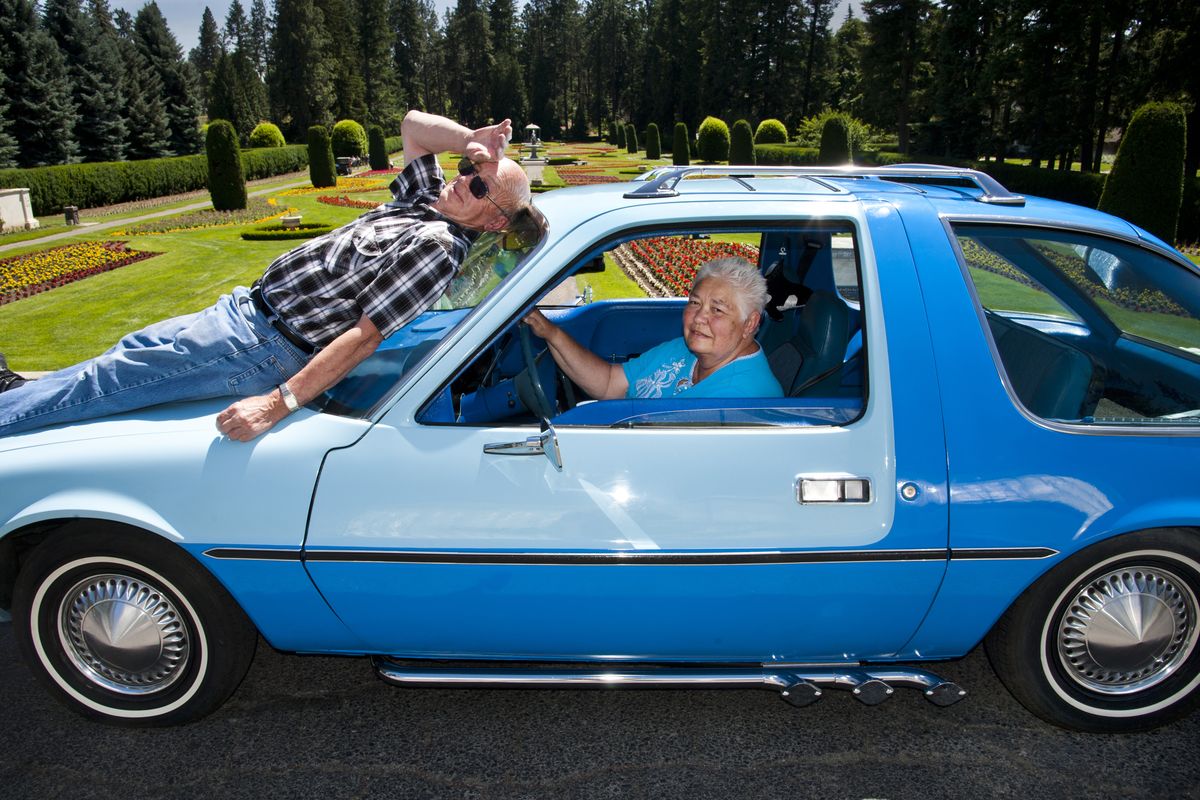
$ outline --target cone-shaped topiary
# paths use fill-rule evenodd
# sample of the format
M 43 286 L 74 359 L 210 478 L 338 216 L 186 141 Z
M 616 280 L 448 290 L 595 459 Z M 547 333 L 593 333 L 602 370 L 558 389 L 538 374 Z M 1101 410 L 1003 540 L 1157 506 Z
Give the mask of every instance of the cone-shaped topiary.
M 689 137 L 687 125 L 683 122 L 677 122 L 674 127 L 672 154 L 672 165 L 686 166 L 690 164 Z
M 771 118 L 760 122 L 755 132 L 754 140 L 755 144 L 786 144 L 788 141 L 788 134 L 786 126 L 780 120 Z
M 822 129 L 818 159 L 818 163 L 822 165 L 837 165 L 851 163 L 852 157 L 849 136 L 849 127 L 845 119 L 840 116 L 830 116 L 826 121 Z
M 703 120 L 698 130 L 697 153 L 700 160 L 710 162 L 722 162 L 729 160 L 730 142 L 730 134 L 728 126 L 725 122 L 717 118 L 710 116 Z
M 620 122 L 614 122 L 611 133 L 611 143 L 619 149 L 624 149 L 625 145 L 625 125 Z
M 752 165 L 756 163 L 753 137 L 749 122 L 743 119 L 735 122 L 731 132 L 729 163 L 733 165 Z
M 647 159 L 657 159 L 661 158 L 661 146 L 659 130 L 656 123 L 650 123 L 647 128 L 646 135 L 646 155 Z
M 625 145 L 628 153 L 637 153 L 639 149 L 636 130 L 632 124 L 627 124 L 625 127 Z
M 330 187 L 336 186 L 336 167 L 328 133 L 324 126 L 317 125 L 309 128 L 308 137 L 309 172 L 312 185 L 317 188 Z
M 368 130 L 369 163 L 371 170 L 386 170 L 389 166 L 388 155 L 385 136 L 382 127 L 378 125 L 371 125 Z
M 245 180 L 236 130 L 230 122 L 225 120 L 214 120 L 209 123 L 206 133 L 206 150 L 208 166 L 208 185 L 214 210 L 221 211 L 246 209 L 247 197 Z
M 1186 142 L 1186 119 L 1183 109 L 1175 103 L 1150 102 L 1140 107 L 1134 114 L 1124 134 L 1112 169 L 1106 181 L 1099 203 L 1099 209 L 1121 217 L 1144 228 L 1169 243 L 1174 243 L 1182 201 Z
M 264 121 L 259 123 L 252 131 L 248 139 L 249 148 L 275 147 L 283 147 L 286 143 L 280 129 L 272 123 Z

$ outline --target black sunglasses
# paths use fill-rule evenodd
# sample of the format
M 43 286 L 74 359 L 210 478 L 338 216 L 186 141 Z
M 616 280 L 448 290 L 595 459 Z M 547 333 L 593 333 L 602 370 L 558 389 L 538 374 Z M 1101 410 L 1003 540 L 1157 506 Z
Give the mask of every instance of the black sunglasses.
M 475 199 L 482 199 L 487 198 L 505 218 L 509 219 L 510 215 L 501 208 L 490 196 L 490 187 L 479 174 L 478 165 L 467 157 L 463 156 L 458 163 L 457 169 L 459 174 L 463 176 L 473 176 L 468 185 L 469 191 Z

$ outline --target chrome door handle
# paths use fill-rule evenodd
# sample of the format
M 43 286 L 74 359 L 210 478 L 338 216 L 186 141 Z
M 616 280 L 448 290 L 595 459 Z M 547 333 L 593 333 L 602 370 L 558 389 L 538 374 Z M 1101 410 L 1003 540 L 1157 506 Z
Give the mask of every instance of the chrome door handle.
M 485 454 L 502 455 L 545 455 L 551 462 L 557 470 L 562 471 L 562 460 L 557 438 L 553 427 L 549 427 L 538 435 L 528 437 L 523 441 L 493 443 L 485 444 L 483 450 Z
M 795 493 L 796 501 L 801 504 L 829 503 L 846 504 L 863 504 L 870 503 L 872 499 L 871 480 L 866 478 L 835 476 L 798 476 L 795 481 Z

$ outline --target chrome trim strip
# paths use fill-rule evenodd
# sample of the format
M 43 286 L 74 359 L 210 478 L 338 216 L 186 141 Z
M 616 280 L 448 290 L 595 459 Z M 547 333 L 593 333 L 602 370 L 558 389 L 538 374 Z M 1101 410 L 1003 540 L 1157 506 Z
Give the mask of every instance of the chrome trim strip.
M 256 548 L 216 547 L 203 552 L 206 557 L 229 560 L 259 560 L 360 563 L 455 564 L 554 566 L 568 565 L 657 566 L 903 562 L 958 560 L 1038 560 L 1056 556 L 1058 551 L 1042 547 L 885 550 L 693 552 L 629 552 L 561 553 L 552 552 L 524 553 L 445 551 L 315 550 L 283 550 Z

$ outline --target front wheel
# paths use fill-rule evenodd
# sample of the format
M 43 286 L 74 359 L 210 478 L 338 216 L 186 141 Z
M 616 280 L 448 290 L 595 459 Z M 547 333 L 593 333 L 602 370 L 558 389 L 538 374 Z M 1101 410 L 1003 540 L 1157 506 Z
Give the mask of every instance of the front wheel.
M 115 531 L 88 531 L 77 525 L 41 543 L 22 566 L 14 591 L 13 622 L 22 656 L 40 681 L 65 705 L 90 718 L 116 725 L 153 726 L 191 722 L 215 710 L 237 687 L 249 667 L 258 638 L 255 629 L 223 587 L 210 574 L 174 546 L 150 534 Z
M 1045 720 L 1067 728 L 1097 732 L 1122 732 L 1149 729 L 1182 717 L 1200 702 L 1196 689 L 1200 681 L 1200 533 L 1185 529 L 1160 529 L 1115 537 L 1087 548 L 1055 567 L 1019 598 L 988 635 L 985 644 L 990 661 L 1003 683 L 1022 704 Z

